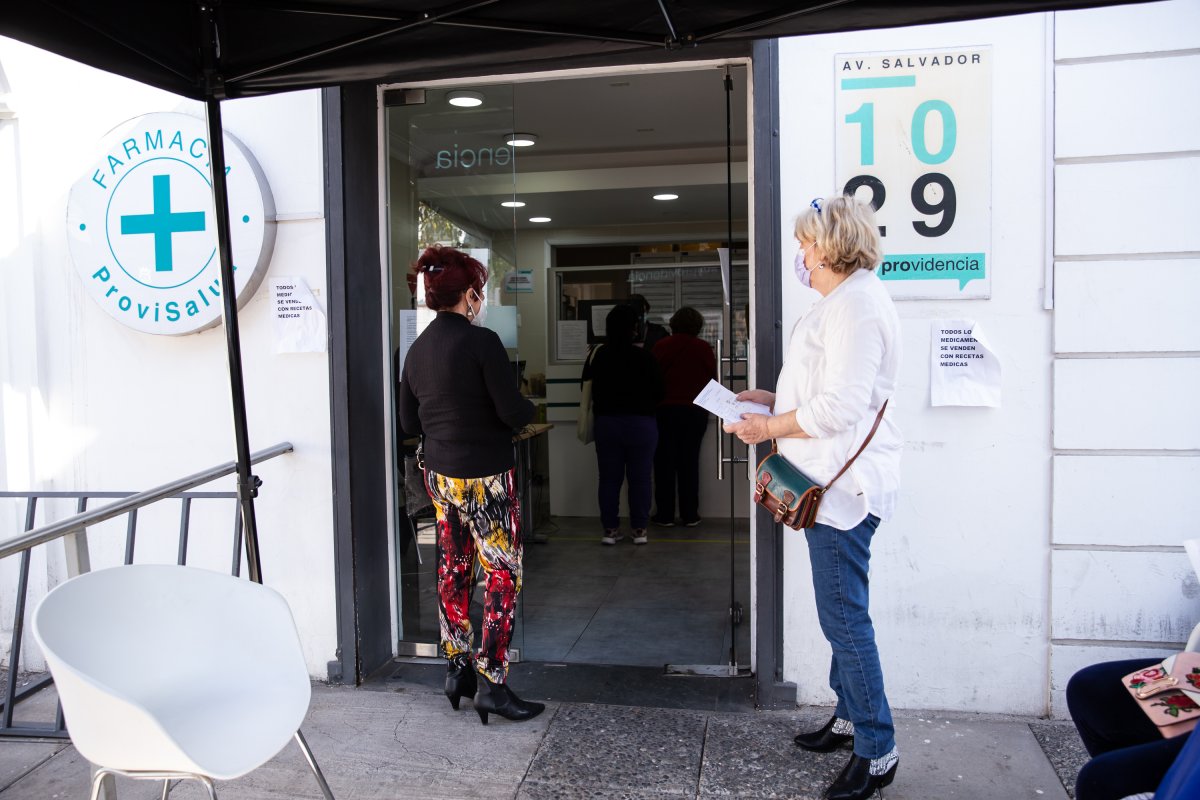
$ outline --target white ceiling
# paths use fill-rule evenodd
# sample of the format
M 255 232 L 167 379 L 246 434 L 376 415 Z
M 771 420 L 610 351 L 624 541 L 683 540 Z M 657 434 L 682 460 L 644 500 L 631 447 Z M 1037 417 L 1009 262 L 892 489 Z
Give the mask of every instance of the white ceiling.
M 482 107 L 461 110 L 446 103 L 447 88 L 408 94 L 425 102 L 388 109 L 388 135 L 393 167 L 407 172 L 420 197 L 455 218 L 491 232 L 535 227 L 571 229 L 667 222 L 725 222 L 728 200 L 726 185 L 726 97 L 723 67 L 677 72 L 661 72 L 475 87 L 485 97 Z M 744 230 L 747 211 L 746 180 L 747 103 L 745 67 L 734 67 L 731 101 L 733 212 L 736 227 Z M 510 131 L 533 133 L 539 138 L 534 148 L 507 148 L 503 141 Z M 650 196 L 667 190 L 680 195 L 677 201 L 654 201 Z M 517 210 L 502 208 L 500 202 L 514 197 L 528 204 Z M 528 223 L 529 216 L 551 216 L 549 225 Z

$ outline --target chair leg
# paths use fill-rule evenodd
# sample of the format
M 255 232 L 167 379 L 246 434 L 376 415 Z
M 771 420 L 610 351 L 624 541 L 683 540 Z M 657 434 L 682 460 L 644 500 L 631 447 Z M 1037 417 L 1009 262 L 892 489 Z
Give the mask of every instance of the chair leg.
M 326 800 L 335 800 L 334 796 L 330 789 L 324 776 L 316 761 L 314 756 L 305 739 L 301 731 L 297 730 L 295 734 L 295 739 L 311 769 Z
M 100 800 L 101 792 L 104 791 L 105 800 L 115 800 L 115 778 L 113 773 L 104 768 L 96 768 L 92 782 L 91 800 Z
M 167 800 L 170 792 L 170 779 L 164 779 L 161 800 Z
M 196 779 L 203 783 L 207 790 L 210 800 L 218 800 L 214 785 L 211 779 L 206 776 L 200 775 L 195 775 Z

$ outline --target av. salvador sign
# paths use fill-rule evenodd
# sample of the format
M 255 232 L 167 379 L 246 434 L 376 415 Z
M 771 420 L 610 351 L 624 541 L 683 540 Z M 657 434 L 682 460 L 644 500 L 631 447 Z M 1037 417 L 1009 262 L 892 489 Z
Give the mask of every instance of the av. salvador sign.
M 221 315 L 221 290 L 206 127 L 202 119 L 179 113 L 154 113 L 130 120 L 107 136 L 92 167 L 71 187 L 67 217 L 70 252 L 86 290 L 106 312 L 126 326 L 148 333 L 178 335 L 196 332 L 217 324 Z M 237 305 L 245 304 L 261 282 L 269 264 L 275 236 L 275 207 L 266 179 L 250 153 L 233 136 L 225 134 L 225 153 Z

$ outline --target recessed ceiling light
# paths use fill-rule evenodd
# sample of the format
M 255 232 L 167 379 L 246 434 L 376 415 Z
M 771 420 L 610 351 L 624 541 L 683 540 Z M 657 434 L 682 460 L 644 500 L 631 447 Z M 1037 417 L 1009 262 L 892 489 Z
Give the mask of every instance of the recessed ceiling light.
M 672 193 L 661 193 L 653 196 L 653 200 L 664 201 L 669 201 L 678 199 L 679 195 Z
M 551 222 L 551 217 L 540 216 L 538 217 L 532 217 L 528 219 L 532 223 L 546 223 Z
M 449 104 L 459 107 L 476 107 L 482 105 L 484 98 L 481 92 L 466 90 L 455 90 L 447 93 L 446 97 Z
M 516 200 L 511 200 L 507 201 L 504 201 L 500 204 L 504 207 L 509 208 L 520 208 L 525 206 L 527 204 L 525 202 Z
M 508 145 L 516 147 L 529 147 L 535 145 L 538 138 L 536 134 L 515 132 L 504 139 Z

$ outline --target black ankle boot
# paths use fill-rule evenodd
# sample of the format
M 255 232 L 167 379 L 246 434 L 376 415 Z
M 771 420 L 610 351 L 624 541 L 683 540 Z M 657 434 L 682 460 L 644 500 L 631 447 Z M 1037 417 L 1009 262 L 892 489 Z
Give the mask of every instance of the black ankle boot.
M 892 784 L 899 762 L 894 763 L 888 771 L 881 775 L 870 775 L 871 759 L 861 757 L 853 754 L 851 759 L 838 777 L 826 791 L 824 797 L 828 800 L 868 800 L 877 790 Z
M 477 692 L 477 678 L 473 663 L 469 657 L 457 657 L 449 662 L 444 691 L 454 709 L 458 710 L 461 697 L 471 697 Z
M 844 745 L 853 741 L 853 734 L 836 734 L 833 730 L 837 717 L 833 716 L 823 727 L 815 731 L 799 734 L 794 737 L 795 745 L 809 751 L 824 753 L 831 752 Z
M 544 704 L 524 701 L 517 697 L 505 683 L 494 683 L 485 675 L 481 674 L 474 702 L 475 708 L 483 724 L 487 726 L 489 713 L 494 713 L 512 721 L 523 721 L 535 717 L 545 709 Z

